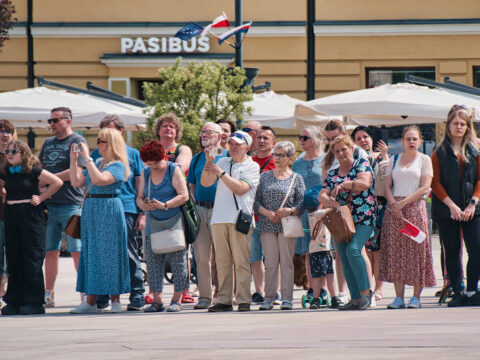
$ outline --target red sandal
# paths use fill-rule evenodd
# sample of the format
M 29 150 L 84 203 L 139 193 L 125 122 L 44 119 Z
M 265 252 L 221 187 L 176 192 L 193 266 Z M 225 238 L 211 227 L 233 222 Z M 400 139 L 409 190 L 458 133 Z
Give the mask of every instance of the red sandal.
M 181 303 L 194 303 L 195 301 L 193 297 L 191 295 L 189 291 L 187 291 L 182 294 Z
M 148 304 L 152 304 L 154 303 L 154 299 L 152 294 L 151 293 L 146 295 L 145 294 L 144 300 L 145 298 L 145 303 Z

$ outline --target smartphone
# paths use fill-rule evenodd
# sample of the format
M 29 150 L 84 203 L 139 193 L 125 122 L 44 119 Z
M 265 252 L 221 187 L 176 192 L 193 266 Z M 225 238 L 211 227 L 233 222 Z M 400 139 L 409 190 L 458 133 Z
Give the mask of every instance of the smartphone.
M 75 143 L 73 145 L 73 152 L 78 153 L 80 152 L 80 148 L 79 144 Z

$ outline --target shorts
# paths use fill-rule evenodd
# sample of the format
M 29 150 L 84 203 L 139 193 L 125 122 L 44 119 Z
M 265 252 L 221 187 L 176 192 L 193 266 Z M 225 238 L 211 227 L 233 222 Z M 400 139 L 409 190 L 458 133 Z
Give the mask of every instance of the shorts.
M 328 274 L 334 274 L 333 263 L 333 259 L 332 255 L 330 251 L 318 251 L 320 252 L 310 253 L 309 258 L 311 274 L 312 278 L 324 278 Z
M 61 247 L 62 234 L 64 233 L 64 229 L 70 217 L 78 212 L 79 205 L 47 204 L 48 212 L 48 219 L 46 231 L 45 251 L 59 251 Z M 81 239 L 75 239 L 65 234 L 68 252 L 80 252 L 81 248 Z
M 250 249 L 250 264 L 252 264 L 262 260 L 264 256 L 260 238 L 260 235 L 258 230 L 256 226 L 252 232 L 251 236 Z

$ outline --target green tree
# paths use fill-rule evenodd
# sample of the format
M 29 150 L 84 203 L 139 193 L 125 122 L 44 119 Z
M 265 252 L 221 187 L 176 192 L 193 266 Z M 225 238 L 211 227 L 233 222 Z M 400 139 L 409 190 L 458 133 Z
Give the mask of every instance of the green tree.
M 240 123 L 243 119 L 243 113 L 252 111 L 243 104 L 252 99 L 252 91 L 250 86 L 242 87 L 246 79 L 244 68 L 228 68 L 216 62 L 191 63 L 186 66 L 182 65 L 182 59 L 178 58 L 173 66 L 159 69 L 159 77 L 162 83 L 145 83 L 144 88 L 145 102 L 152 107 L 153 113 L 147 120 L 147 131 L 139 134 L 141 143 L 150 138 L 154 138 L 153 130 L 155 123 L 155 119 L 165 113 L 172 112 L 178 116 L 184 127 L 182 142 L 192 148 L 194 152 L 198 147 L 198 133 L 205 121 L 215 121 L 221 118 L 227 119 Z
M 9 37 L 8 32 L 13 26 L 15 19 L 12 15 L 16 12 L 14 6 L 10 0 L 0 0 L 0 53 L 4 43 Z

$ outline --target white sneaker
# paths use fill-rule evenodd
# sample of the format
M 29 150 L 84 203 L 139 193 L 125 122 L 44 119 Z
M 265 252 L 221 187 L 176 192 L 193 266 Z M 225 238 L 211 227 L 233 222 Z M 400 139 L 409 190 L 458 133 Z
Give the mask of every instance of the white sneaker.
M 408 304 L 408 308 L 421 308 L 422 306 L 421 302 L 420 301 L 417 297 L 413 296 L 410 300 Z
M 405 308 L 405 303 L 403 299 L 399 297 L 396 297 L 392 303 L 387 306 L 388 309 L 396 309 Z
M 375 297 L 375 293 L 372 293 L 370 307 L 376 307 L 377 305 Z
M 45 290 L 45 302 L 44 307 L 47 308 L 55 307 L 54 295 L 55 295 L 54 291 L 52 290 Z
M 339 295 L 338 295 L 340 302 L 344 303 L 342 304 L 347 304 L 349 301 L 350 300 L 348 294 L 343 292 L 339 292 Z
M 118 313 L 123 312 L 123 310 L 122 306 L 120 302 L 114 301 L 116 302 L 112 302 L 111 307 L 111 312 L 114 313 Z
M 87 298 L 87 295 L 85 293 L 81 292 L 80 294 L 81 300 L 82 303 L 86 302 Z
M 97 312 L 97 308 L 96 305 L 89 305 L 89 304 L 85 302 L 83 303 L 82 303 L 78 306 L 70 311 L 73 314 L 80 314 L 91 313 L 95 313 Z

